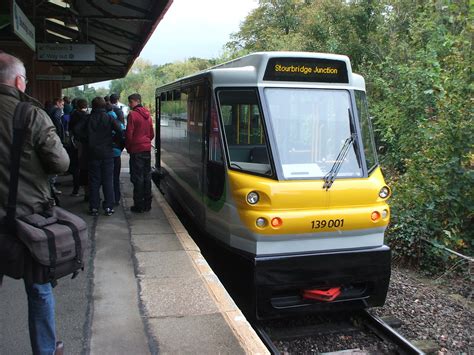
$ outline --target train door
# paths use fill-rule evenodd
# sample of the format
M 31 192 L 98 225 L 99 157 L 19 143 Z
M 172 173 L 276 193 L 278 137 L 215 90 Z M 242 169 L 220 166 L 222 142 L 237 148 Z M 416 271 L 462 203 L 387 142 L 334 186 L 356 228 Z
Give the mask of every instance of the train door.
M 208 110 L 208 99 L 207 86 L 203 83 L 199 83 L 182 89 L 182 92 L 186 92 L 187 98 L 188 125 L 187 136 L 188 147 L 186 147 L 188 154 L 187 153 L 186 170 L 187 174 L 186 179 L 191 189 L 191 200 L 187 203 L 193 205 L 191 212 L 199 223 L 203 223 L 205 219 L 205 211 L 203 198 L 204 184 L 204 153 L 205 131 L 204 126 Z
M 159 144 L 161 161 L 161 165 L 157 165 L 160 169 L 159 175 L 160 187 L 171 192 L 172 198 L 176 198 L 179 202 L 196 221 L 204 221 L 205 213 L 203 203 L 203 183 L 204 179 L 203 166 L 204 123 L 208 106 L 206 102 L 208 96 L 205 91 L 205 86 L 200 83 L 174 88 L 161 93 L 159 102 L 160 116 L 160 139 Z
M 204 170 L 205 174 L 204 193 L 204 200 L 206 208 L 206 229 L 214 235 L 218 236 L 225 231 L 224 226 L 221 226 L 223 220 L 222 211 L 225 201 L 225 170 L 224 155 L 222 145 L 222 139 L 216 104 L 209 88 L 209 97 L 208 102 L 209 112 L 206 122 L 206 130 L 204 158 L 205 165 Z

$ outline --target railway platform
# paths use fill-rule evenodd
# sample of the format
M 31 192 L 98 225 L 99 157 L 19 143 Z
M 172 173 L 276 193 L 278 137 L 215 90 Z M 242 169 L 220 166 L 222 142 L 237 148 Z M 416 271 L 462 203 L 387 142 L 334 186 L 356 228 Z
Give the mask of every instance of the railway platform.
M 123 198 L 114 215 L 93 217 L 87 215 L 87 203 L 82 202 L 83 196 L 75 197 L 67 195 L 72 189 L 71 175 L 61 177 L 61 205 L 81 216 L 88 222 L 91 239 L 86 254 L 88 261 L 87 269 L 74 280 L 62 278 L 55 289 L 57 329 L 58 338 L 64 341 L 66 354 L 185 354 L 189 353 L 214 354 L 268 354 L 268 351 L 208 265 L 199 250 L 159 191 L 153 186 L 154 199 L 151 212 L 139 214 L 130 213 L 132 202 L 132 186 L 129 180 L 128 169 L 122 169 L 121 181 Z M 21 281 L 6 278 L 0 290 L 0 354 L 30 354 L 28 332 L 26 298 Z M 124 153 L 122 167 L 128 167 L 128 156 Z

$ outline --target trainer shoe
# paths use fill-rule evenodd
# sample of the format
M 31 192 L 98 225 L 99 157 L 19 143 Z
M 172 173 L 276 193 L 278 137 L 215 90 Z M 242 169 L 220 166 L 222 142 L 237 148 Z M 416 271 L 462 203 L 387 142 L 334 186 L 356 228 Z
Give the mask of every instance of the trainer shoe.
M 115 212 L 114 209 L 110 208 L 106 208 L 105 211 L 105 213 L 103 213 L 107 216 L 110 216 Z
M 93 208 L 89 210 L 89 215 L 94 216 L 98 216 L 99 214 L 99 213 L 98 209 Z
M 64 353 L 64 345 L 62 341 L 58 341 L 57 343 L 56 341 L 56 348 L 54 354 L 55 355 L 63 355 Z

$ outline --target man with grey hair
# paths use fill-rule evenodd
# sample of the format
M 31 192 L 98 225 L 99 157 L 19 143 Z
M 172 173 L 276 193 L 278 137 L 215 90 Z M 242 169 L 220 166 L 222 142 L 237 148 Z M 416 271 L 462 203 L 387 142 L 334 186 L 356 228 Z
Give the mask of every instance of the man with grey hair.
M 48 175 L 61 173 L 66 171 L 69 165 L 69 158 L 56 132 L 50 117 L 43 111 L 39 102 L 24 93 L 28 82 L 24 65 L 19 59 L 4 52 L 0 52 L 0 110 L 2 114 L 0 118 L 0 157 L 0 191 L 0 233 L 5 227 L 4 222 L 8 202 L 10 173 L 10 162 L 13 126 L 13 118 L 15 109 L 19 102 L 27 102 L 31 103 L 27 112 L 23 150 L 21 155 L 16 214 L 20 217 L 34 212 L 39 213 L 50 207 L 53 203 L 48 179 Z M 54 298 L 51 284 L 37 284 L 35 280 L 32 264 L 31 257 L 27 256 L 27 262 L 25 263 L 24 280 L 28 301 L 28 319 L 31 345 L 33 354 L 62 354 L 63 346 L 61 342 L 56 343 L 54 307 Z

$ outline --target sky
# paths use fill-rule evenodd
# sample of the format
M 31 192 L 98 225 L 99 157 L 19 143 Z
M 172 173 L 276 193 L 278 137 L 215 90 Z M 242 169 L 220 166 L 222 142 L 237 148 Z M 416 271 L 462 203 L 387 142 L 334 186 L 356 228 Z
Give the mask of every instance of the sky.
M 223 47 L 230 39 L 230 35 L 238 31 L 241 23 L 252 9 L 258 7 L 258 0 L 174 0 L 171 6 L 166 13 L 142 51 L 139 57 L 158 65 L 185 60 L 192 57 L 206 58 L 208 59 L 217 57 L 223 53 Z M 108 87 L 109 81 L 93 84 L 94 87 Z

